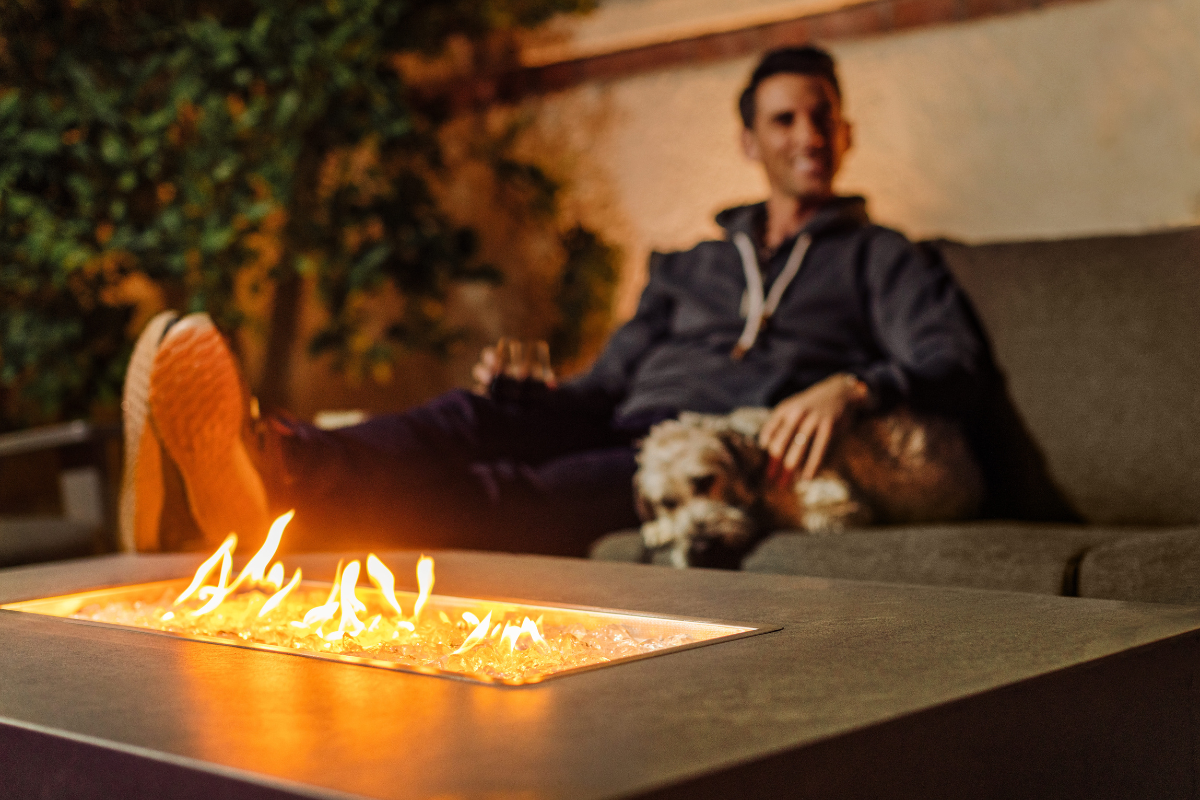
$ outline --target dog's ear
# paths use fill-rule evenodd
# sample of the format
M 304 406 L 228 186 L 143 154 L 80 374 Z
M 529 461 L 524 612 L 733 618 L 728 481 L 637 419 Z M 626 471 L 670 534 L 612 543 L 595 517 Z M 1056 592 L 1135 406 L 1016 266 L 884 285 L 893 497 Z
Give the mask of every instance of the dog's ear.
M 650 521 L 656 518 L 651 506 L 640 493 L 635 495 L 635 504 L 638 517 L 643 521 Z
M 767 463 L 766 452 L 758 446 L 756 436 L 748 436 L 744 432 L 729 428 L 719 434 L 718 439 L 731 457 L 738 474 L 746 477 L 749 482 L 756 484 L 761 479 Z

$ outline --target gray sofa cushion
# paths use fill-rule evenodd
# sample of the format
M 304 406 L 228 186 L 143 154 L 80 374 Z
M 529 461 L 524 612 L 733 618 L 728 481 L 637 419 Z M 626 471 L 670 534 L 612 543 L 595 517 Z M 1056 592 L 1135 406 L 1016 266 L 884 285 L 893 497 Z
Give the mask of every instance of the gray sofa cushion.
M 1078 586 L 1080 596 L 1137 601 L 1188 604 L 1200 604 L 1200 526 L 1121 538 L 1095 547 L 1084 556 L 1079 565 Z
M 930 526 L 882 526 L 829 535 L 780 532 L 764 540 L 743 560 L 742 569 L 749 571 L 845 579 L 1034 592 L 1048 594 L 1076 594 L 1076 567 L 1089 547 L 1145 532 L 1141 529 L 990 521 Z M 647 553 L 637 531 L 618 531 L 594 542 L 589 556 L 594 559 L 666 564 L 666 552 Z
M 1200 227 L 1158 234 L 972 246 L 944 242 L 937 244 L 975 306 L 991 340 L 1017 410 L 1048 462 L 1049 472 L 1072 505 L 1087 521 L 1104 524 L 1184 525 L 1200 520 L 1200 314 Z
M 643 546 L 640 534 L 637 530 L 624 530 L 608 534 L 594 541 L 589 550 L 589 558 L 604 561 L 635 562 L 635 563 L 648 561 L 648 554 Z
M 1089 547 L 1130 534 L 1127 529 L 1090 526 L 995 522 L 978 522 L 961 524 L 883 527 L 819 536 L 785 532 L 769 537 L 743 560 L 743 570 L 833 578 L 1074 595 L 1077 563 Z

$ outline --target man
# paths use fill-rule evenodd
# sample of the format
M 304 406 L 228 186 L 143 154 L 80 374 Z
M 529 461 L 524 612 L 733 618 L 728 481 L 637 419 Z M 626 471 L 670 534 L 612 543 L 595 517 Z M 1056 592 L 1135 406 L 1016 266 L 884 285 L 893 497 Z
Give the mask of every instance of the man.
M 637 524 L 632 501 L 635 443 L 653 424 L 687 410 L 721 413 L 742 406 L 774 407 L 761 435 L 775 476 L 814 475 L 832 438 L 855 411 L 906 402 L 929 410 L 953 412 L 970 404 L 988 357 L 963 296 L 942 264 L 900 234 L 869 223 L 862 198 L 835 196 L 832 184 L 851 142 L 833 60 L 816 47 L 772 51 L 757 67 L 739 102 L 744 153 L 763 167 L 771 190 L 765 203 L 727 210 L 717 217 L 729 238 L 652 258 L 649 281 L 634 317 L 614 334 L 590 372 L 558 388 L 497 375 L 494 357 L 476 368 L 491 388 L 487 397 L 454 391 L 409 411 L 333 432 L 282 419 L 247 419 L 236 364 L 207 318 L 160 316 L 142 337 L 130 369 L 125 403 L 129 436 L 123 533 L 140 546 L 156 546 L 160 520 L 171 518 L 176 470 L 205 544 L 212 545 L 231 531 L 261 539 L 273 509 L 295 506 L 299 512 L 288 537 L 297 548 L 382 542 L 409 547 L 462 546 L 580 555 L 598 534 Z M 166 533 L 166 545 L 180 545 L 179 534 Z

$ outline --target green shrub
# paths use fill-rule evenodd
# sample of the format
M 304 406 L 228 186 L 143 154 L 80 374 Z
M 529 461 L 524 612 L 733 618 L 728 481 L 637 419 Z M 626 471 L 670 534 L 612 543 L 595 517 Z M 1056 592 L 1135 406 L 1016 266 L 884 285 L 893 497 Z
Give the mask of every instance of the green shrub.
M 406 84 L 396 56 L 405 52 L 438 53 L 453 35 L 480 40 L 543 21 L 555 12 L 585 10 L 588 0 L 0 0 L 0 384 L 5 392 L 5 427 L 79 415 L 114 406 L 135 328 L 156 307 L 207 311 L 229 332 L 246 323 L 238 292 L 276 287 L 267 340 L 268 370 L 259 389 L 269 404 L 286 402 L 286 355 L 293 342 L 301 277 L 314 279 L 330 320 L 309 345 L 313 352 L 333 352 L 340 363 L 388 361 L 398 349 L 443 350 L 454 334 L 442 320 L 443 300 L 455 282 L 500 279 L 495 270 L 478 262 L 473 231 L 453 224 L 439 208 L 429 182 L 441 165 L 436 104 L 423 104 Z M 363 340 L 358 298 L 392 282 L 405 299 L 402 312 L 379 337 Z M 569 233 L 592 273 L 606 275 L 595 259 L 604 244 Z M 588 302 L 586 289 L 573 288 L 566 301 L 573 314 Z

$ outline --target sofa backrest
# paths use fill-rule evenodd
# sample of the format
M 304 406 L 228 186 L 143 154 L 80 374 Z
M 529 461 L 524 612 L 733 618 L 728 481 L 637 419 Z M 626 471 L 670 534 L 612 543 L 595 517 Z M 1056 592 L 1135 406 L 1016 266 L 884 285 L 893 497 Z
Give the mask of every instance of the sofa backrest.
M 1200 227 L 1152 234 L 969 246 L 950 242 L 936 243 L 973 303 L 989 335 L 1015 407 L 1046 460 L 1050 475 L 1072 506 L 1088 521 L 1099 523 L 1176 524 L 1200 521 Z

